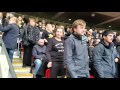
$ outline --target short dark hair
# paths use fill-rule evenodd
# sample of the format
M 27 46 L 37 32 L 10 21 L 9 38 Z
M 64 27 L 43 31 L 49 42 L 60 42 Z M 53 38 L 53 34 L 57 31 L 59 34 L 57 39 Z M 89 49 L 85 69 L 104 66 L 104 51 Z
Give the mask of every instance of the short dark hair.
M 105 36 L 107 36 L 109 34 L 113 34 L 113 31 L 111 30 L 106 30 L 102 33 L 102 37 Z

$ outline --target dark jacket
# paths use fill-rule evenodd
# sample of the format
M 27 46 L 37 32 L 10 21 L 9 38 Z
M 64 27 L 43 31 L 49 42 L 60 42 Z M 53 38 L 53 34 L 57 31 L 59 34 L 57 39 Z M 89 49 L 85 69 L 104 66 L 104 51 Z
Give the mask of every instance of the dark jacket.
M 49 61 L 56 62 L 63 62 L 64 48 L 64 40 L 59 41 L 54 38 L 51 38 L 48 43 L 46 50 L 46 55 Z
M 39 60 L 43 59 L 47 59 L 46 56 L 45 52 L 46 50 L 46 46 L 35 45 L 33 48 L 32 55 L 33 55 L 35 59 L 41 59 Z
M 17 39 L 19 35 L 19 29 L 17 25 L 15 24 L 8 24 L 8 25 L 4 27 L 1 25 L 0 26 L 0 31 L 4 32 L 3 36 L 3 40 L 6 47 L 6 48 L 11 49 L 15 49 L 17 46 Z
M 89 67 L 88 52 L 88 47 L 86 41 L 82 41 L 82 37 L 81 40 L 76 37 L 72 34 L 71 34 L 69 38 L 65 41 L 64 57 L 64 59 L 65 65 L 68 71 L 68 74 L 69 72 L 71 78 L 75 78 L 82 77 L 80 78 L 85 77 L 89 77 Z
M 33 27 L 29 25 L 27 25 L 23 27 L 23 32 L 22 30 L 21 36 L 23 39 L 23 45 L 27 46 L 30 45 L 35 45 L 37 41 L 41 38 L 39 33 L 39 29 L 37 27 Z M 33 39 L 32 40 L 31 42 L 29 38 Z
M 113 43 L 112 45 L 111 43 L 108 47 L 103 40 L 96 46 L 95 47 L 93 50 L 93 67 L 95 71 L 95 77 L 102 78 L 115 78 L 117 74 L 117 72 L 115 64 L 115 60 L 114 59 L 120 56 L 117 54 L 116 48 L 115 50 Z

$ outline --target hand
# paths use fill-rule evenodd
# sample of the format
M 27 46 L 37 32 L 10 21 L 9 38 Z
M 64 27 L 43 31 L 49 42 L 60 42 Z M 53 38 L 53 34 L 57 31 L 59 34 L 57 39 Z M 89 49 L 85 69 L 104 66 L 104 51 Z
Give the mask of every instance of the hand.
M 48 68 L 52 67 L 52 62 L 49 62 L 47 65 Z
M 115 58 L 115 62 L 118 62 L 118 58 Z
M 49 42 L 45 39 L 44 40 L 45 42 Z
M 64 66 L 64 69 L 66 69 L 66 66 Z

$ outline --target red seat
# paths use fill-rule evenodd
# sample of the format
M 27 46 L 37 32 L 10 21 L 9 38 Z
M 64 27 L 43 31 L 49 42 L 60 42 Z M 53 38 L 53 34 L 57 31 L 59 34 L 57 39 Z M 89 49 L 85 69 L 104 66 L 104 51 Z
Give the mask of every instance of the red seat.
M 50 78 L 50 69 L 47 69 L 46 72 L 45 76 L 46 78 Z
M 46 78 L 50 78 L 50 69 L 47 69 L 46 72 L 45 76 Z M 94 76 L 90 75 L 90 78 L 94 78 Z
M 90 75 L 90 78 L 94 78 L 94 76 Z

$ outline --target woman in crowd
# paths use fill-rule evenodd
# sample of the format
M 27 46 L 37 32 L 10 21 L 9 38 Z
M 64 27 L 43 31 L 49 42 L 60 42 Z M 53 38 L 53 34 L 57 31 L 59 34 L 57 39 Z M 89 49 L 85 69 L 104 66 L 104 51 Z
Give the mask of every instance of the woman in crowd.
M 62 38 L 64 34 L 64 32 L 63 28 L 59 27 L 54 30 L 54 35 L 55 33 L 54 37 L 49 40 L 46 50 L 46 55 L 49 61 L 47 66 L 48 66 L 49 69 L 50 67 L 50 77 L 53 78 L 57 78 L 57 76 L 61 76 L 64 75 L 64 66 L 63 62 L 64 48 L 64 40 Z

